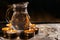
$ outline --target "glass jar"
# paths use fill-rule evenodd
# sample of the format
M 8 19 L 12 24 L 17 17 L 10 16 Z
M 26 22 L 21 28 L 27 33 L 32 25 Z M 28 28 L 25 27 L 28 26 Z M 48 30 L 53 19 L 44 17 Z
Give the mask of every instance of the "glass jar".
M 10 8 L 7 9 L 7 12 L 6 18 L 9 19 L 6 21 L 12 24 L 12 28 L 16 30 L 22 30 L 29 29 L 30 17 L 27 10 L 27 5 L 28 7 L 29 2 L 23 2 L 19 3 L 10 5 Z M 11 19 L 10 20 L 8 15 L 7 17 L 7 15 L 12 14 L 10 12 L 11 10 L 10 9 L 14 10 L 13 11 Z

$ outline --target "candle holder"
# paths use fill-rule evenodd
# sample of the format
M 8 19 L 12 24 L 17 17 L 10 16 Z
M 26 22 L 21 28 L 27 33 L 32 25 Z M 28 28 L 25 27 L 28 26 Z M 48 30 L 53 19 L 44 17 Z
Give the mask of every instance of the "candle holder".
M 6 33 L 6 38 L 10 39 L 14 39 L 17 38 L 17 31 L 15 30 L 8 30 Z

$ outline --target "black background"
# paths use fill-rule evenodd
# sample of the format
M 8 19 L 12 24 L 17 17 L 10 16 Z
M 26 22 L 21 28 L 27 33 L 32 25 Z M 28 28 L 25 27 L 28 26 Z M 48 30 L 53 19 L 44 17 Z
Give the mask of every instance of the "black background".
M 31 20 L 37 22 L 60 22 L 60 13 L 59 15 L 60 11 L 60 1 L 58 0 L 0 0 L 0 21 L 4 21 L 5 19 L 6 11 L 7 9 L 7 5 L 15 3 L 23 2 L 28 1 L 29 2 L 28 9 L 29 15 L 31 16 Z

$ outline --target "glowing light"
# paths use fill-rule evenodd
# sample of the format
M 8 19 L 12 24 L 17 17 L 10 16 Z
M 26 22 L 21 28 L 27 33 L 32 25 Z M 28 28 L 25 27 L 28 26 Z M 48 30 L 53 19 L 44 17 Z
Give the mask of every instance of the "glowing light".
M 7 31 L 11 28 L 6 27 L 1 29 L 4 31 Z

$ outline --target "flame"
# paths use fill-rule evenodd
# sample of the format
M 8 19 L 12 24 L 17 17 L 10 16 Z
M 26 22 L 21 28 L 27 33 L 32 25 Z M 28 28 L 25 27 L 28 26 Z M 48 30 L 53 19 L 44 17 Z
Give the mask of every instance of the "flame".
M 36 25 L 34 24 L 30 24 L 32 23 L 29 24 L 30 28 L 35 29 L 36 27 Z
M 11 27 L 13 25 L 10 23 L 8 24 L 6 24 L 6 26 Z
M 7 27 L 5 27 L 1 29 L 4 31 L 7 31 L 11 29 Z
M 24 30 L 25 33 L 32 33 L 36 31 L 32 29 L 31 29 L 27 30 Z

